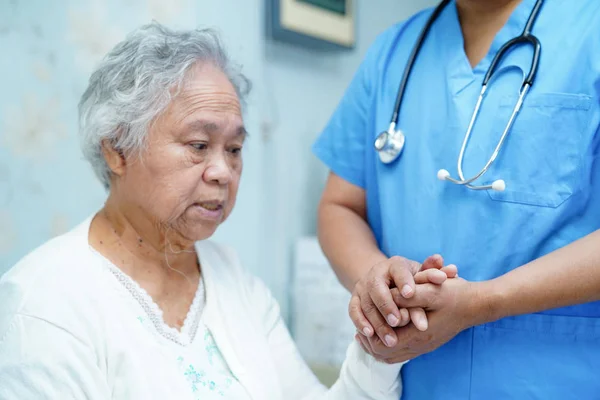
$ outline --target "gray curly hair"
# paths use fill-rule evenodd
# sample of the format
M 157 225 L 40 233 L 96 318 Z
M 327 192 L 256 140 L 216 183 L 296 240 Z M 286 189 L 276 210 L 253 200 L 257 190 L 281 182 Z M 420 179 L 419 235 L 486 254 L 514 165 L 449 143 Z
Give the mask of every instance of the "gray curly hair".
M 250 82 L 241 72 L 241 68 L 230 60 L 216 32 L 210 29 L 174 31 L 154 22 L 136 29 L 106 55 L 90 78 L 88 86 L 79 103 L 79 130 L 83 154 L 106 189 L 110 188 L 111 172 L 102 154 L 102 144 L 106 139 L 117 150 L 126 154 L 141 153 L 145 146 L 147 133 L 152 121 L 162 113 L 181 88 L 190 67 L 199 62 L 211 63 L 223 71 L 233 85 L 242 105 L 251 87 Z

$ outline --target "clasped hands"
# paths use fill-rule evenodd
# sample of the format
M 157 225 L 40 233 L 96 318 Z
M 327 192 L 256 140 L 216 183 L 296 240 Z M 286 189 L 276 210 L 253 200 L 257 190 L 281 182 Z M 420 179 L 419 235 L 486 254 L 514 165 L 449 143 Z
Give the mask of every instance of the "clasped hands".
M 478 296 L 475 284 L 458 277 L 457 267 L 453 265 L 444 266 L 444 260 L 439 254 L 428 258 L 422 264 L 399 257 L 393 257 L 376 265 L 355 285 L 349 306 L 349 314 L 357 330 L 356 339 L 367 353 L 386 363 L 396 363 L 406 361 L 434 350 L 450 340 L 463 330 L 475 325 L 477 311 L 475 307 Z

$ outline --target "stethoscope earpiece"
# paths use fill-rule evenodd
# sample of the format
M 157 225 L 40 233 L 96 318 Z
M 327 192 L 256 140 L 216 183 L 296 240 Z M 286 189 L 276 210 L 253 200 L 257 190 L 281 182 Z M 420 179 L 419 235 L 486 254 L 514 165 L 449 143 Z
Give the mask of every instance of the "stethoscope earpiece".
M 500 192 L 504 191 L 506 188 L 506 186 L 505 181 L 500 179 L 493 182 L 492 185 L 491 184 L 493 190 Z
M 498 192 L 502 192 L 506 189 L 506 185 L 505 181 L 501 179 L 494 181 L 491 185 L 477 186 L 470 185 L 469 183 L 465 183 L 461 181 L 453 179 L 448 171 L 444 169 L 440 169 L 437 173 L 437 178 L 442 181 L 449 181 L 461 185 L 465 185 L 471 189 L 478 190 L 487 190 L 491 189 Z
M 437 174 L 437 178 L 442 181 L 445 181 L 450 175 L 449 171 L 448 171 L 444 169 L 440 169 Z

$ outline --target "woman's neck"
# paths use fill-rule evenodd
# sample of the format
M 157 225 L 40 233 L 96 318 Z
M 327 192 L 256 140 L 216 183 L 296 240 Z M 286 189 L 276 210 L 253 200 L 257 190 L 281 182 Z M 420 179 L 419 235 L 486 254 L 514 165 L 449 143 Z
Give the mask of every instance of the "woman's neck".
M 127 207 L 122 203 L 117 202 L 109 197 L 105 206 L 93 219 L 89 234 L 90 245 L 127 275 L 137 282 L 160 308 L 164 323 L 176 329 L 181 329 L 189 312 L 199 284 L 200 270 L 197 256 L 192 245 L 183 249 L 179 241 L 178 251 L 170 245 L 169 238 L 174 239 L 175 235 L 162 231 L 159 225 L 135 211 L 123 212 Z
M 156 276 L 169 276 L 172 270 L 189 277 L 197 276 L 198 272 L 197 256 L 193 246 L 193 242 L 184 240 L 178 236 L 176 232 L 170 231 L 159 223 L 145 216 L 142 211 L 126 210 L 127 207 L 110 196 L 104 207 L 94 220 L 93 226 L 97 240 L 96 246 L 104 247 L 109 253 L 121 253 L 124 264 L 143 266 L 145 270 L 159 272 Z M 103 242 L 99 243 L 100 238 L 104 238 Z M 127 265 L 119 265 L 127 269 Z
M 487 54 L 495 36 L 506 23 L 514 10 L 522 0 L 457 0 L 457 9 L 462 32 L 464 40 L 464 49 L 467 56 L 472 67 L 478 64 Z

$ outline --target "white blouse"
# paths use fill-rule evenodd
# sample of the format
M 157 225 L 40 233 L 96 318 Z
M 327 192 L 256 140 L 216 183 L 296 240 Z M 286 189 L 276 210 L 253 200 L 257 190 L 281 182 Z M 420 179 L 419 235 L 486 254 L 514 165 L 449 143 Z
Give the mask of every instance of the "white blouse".
M 132 400 L 171 399 L 184 400 L 220 398 L 242 400 L 374 399 L 396 400 L 401 396 L 400 366 L 381 363 L 365 354 L 353 340 L 338 380 L 330 390 L 321 385 L 301 358 L 280 315 L 278 305 L 262 282 L 246 273 L 232 250 L 208 241 L 196 243 L 203 277 L 181 332 L 164 324 L 160 309 L 139 285 L 89 246 L 88 235 L 91 217 L 72 231 L 52 240 L 29 254 L 0 279 L 0 400 L 43 399 L 97 399 Z
M 200 279 L 197 290 L 181 330 L 177 330 L 165 324 L 162 315 L 162 311 L 145 290 L 113 264 L 102 256 L 97 254 L 106 266 L 141 305 L 145 313 L 137 316 L 137 320 L 147 329 L 149 334 L 159 333 L 170 340 L 183 346 L 186 351 L 177 351 L 172 354 L 176 359 L 180 374 L 184 376 L 189 385 L 195 399 L 208 400 L 220 399 L 245 400 L 250 400 L 248 393 L 232 373 L 216 344 L 211 332 L 205 324 L 202 317 L 206 300 L 205 293 L 204 280 Z

